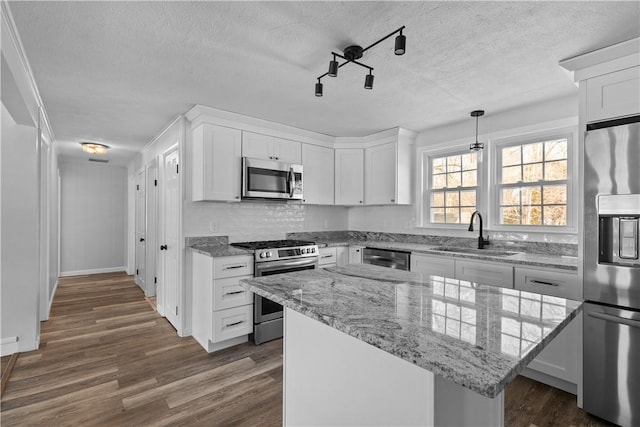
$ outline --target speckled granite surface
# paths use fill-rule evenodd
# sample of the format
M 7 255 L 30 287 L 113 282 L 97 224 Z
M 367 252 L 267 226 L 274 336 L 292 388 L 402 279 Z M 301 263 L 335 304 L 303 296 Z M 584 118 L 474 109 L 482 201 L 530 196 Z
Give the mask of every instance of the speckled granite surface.
M 211 245 L 204 244 L 200 245 L 194 245 L 189 248 L 196 252 L 213 257 L 237 256 L 238 255 L 253 255 L 253 251 L 238 248 L 228 245 L 218 244 L 220 245 Z
M 369 265 L 351 265 L 343 267 L 311 270 L 242 280 L 245 288 L 412 363 L 487 397 L 496 397 L 506 386 L 582 309 L 582 303 L 548 296 L 401 271 Z

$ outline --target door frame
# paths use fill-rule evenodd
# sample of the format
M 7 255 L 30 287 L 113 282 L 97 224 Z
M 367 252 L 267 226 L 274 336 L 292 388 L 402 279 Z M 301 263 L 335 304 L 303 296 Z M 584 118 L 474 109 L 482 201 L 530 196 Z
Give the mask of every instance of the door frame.
M 158 159 L 154 157 L 146 166 L 146 222 L 147 226 L 146 233 L 146 260 L 145 267 L 146 271 L 145 284 L 145 297 L 152 297 L 156 295 L 156 289 L 159 275 L 157 270 L 159 246 L 159 223 L 158 219 L 159 211 L 159 188 Z

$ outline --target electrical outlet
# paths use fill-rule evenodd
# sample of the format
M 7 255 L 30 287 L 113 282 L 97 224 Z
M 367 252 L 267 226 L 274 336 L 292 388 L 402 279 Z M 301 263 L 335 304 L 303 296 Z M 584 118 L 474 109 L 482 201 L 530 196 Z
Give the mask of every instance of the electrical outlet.
M 214 233 L 218 231 L 218 225 L 216 220 L 211 220 L 209 223 L 209 232 L 210 232 Z

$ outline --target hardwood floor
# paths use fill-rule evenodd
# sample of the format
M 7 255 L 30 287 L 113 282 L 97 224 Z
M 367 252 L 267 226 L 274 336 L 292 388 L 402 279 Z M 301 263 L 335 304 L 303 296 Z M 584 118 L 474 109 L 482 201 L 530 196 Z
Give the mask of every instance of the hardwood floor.
M 248 343 L 208 355 L 191 337 L 179 338 L 170 324 L 157 314 L 130 277 L 121 272 L 61 279 L 53 304 L 50 319 L 42 324 L 40 350 L 20 354 L 1 402 L 0 422 L 3 426 L 44 425 L 66 426 L 71 425 L 113 426 L 174 425 L 220 426 L 224 425 L 277 426 L 282 424 L 282 341 L 278 340 L 257 346 Z M 577 409 L 575 396 L 519 376 L 505 391 L 505 424 L 512 427 L 577 426 L 604 426 L 608 424 Z

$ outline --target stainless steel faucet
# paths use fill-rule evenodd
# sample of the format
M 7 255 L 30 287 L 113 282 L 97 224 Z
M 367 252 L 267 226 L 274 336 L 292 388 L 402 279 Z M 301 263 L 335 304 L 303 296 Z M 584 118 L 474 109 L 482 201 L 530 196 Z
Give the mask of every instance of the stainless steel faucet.
M 489 245 L 489 238 L 484 239 L 483 234 L 483 222 L 482 217 L 479 211 L 474 211 L 471 216 L 470 223 L 468 231 L 474 231 L 473 225 L 476 214 L 479 220 L 479 230 L 478 245 L 478 249 L 483 249 L 485 245 Z

